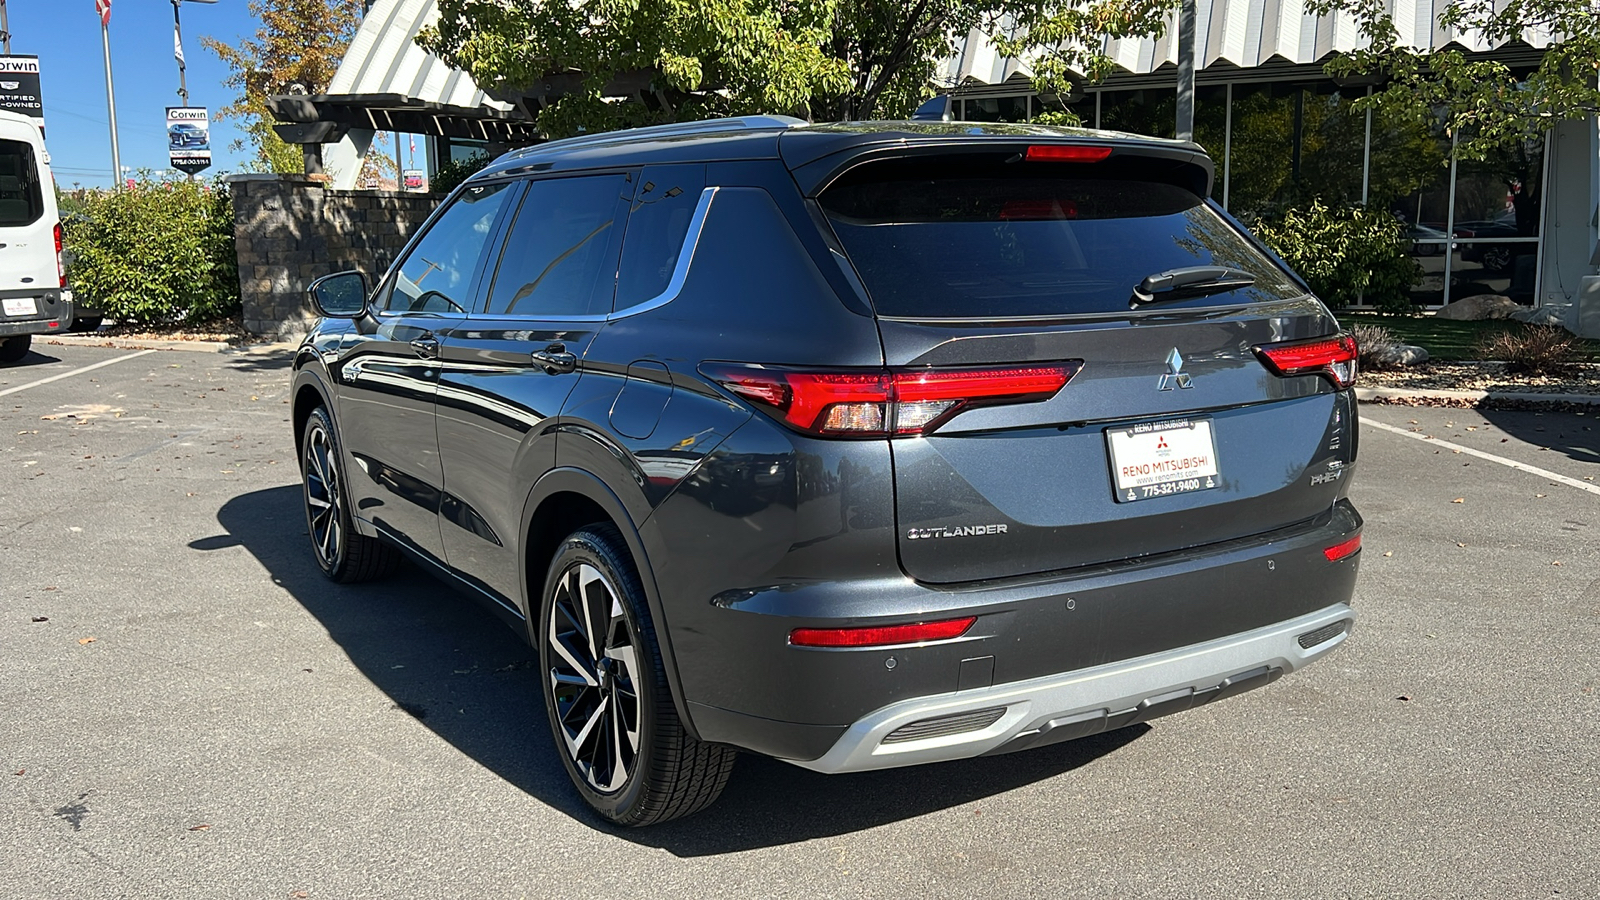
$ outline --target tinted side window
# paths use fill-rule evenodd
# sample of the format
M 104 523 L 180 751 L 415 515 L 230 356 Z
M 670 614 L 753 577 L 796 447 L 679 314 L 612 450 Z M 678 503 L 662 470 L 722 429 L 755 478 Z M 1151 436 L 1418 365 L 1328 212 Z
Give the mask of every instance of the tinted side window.
M 615 284 L 617 252 L 620 242 L 616 220 L 630 183 L 625 175 L 607 175 L 532 181 L 508 232 L 495 275 L 486 312 L 491 315 L 560 316 L 609 313 Z
M 615 309 L 621 310 L 653 299 L 666 289 L 676 266 L 693 214 L 705 185 L 704 165 L 647 167 L 641 174 L 639 189 L 632 206 L 617 287 Z
M 505 183 L 468 188 L 434 222 L 401 263 L 384 308 L 394 312 L 466 312 L 470 306 L 472 281 L 497 214 L 507 194 Z
M 0 226 L 10 227 L 28 225 L 38 220 L 44 214 L 43 195 L 31 145 L 21 141 L 0 140 Z

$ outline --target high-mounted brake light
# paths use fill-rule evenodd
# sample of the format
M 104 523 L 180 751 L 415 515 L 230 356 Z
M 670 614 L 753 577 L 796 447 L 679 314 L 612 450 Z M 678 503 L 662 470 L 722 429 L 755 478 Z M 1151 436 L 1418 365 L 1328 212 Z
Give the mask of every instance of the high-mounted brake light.
M 1348 388 L 1354 383 L 1357 373 L 1358 346 L 1354 336 L 1342 333 L 1331 337 L 1303 341 L 1279 343 L 1256 346 L 1254 350 L 1266 366 L 1281 377 L 1314 374 L 1325 376 L 1338 388 Z
M 1025 161 L 1068 162 L 1090 163 L 1104 161 L 1112 152 L 1112 148 L 1107 146 L 1061 145 L 1030 145 L 1025 152 Z
M 1326 558 L 1331 562 L 1342 560 L 1356 553 L 1361 547 L 1361 534 L 1335 545 L 1325 548 L 1324 553 Z
M 961 411 L 980 406 L 1035 402 L 1052 398 L 1082 368 L 1081 360 L 977 369 L 914 369 L 811 371 L 737 364 L 705 364 L 700 371 L 729 391 L 764 408 L 797 430 L 828 436 L 855 437 L 915 436 L 929 433 Z
M 789 643 L 794 646 L 815 647 L 848 647 L 852 648 L 919 643 L 957 638 L 966 633 L 976 621 L 975 615 L 963 618 L 906 625 L 842 628 L 798 628 L 790 632 Z
M 54 225 L 53 232 L 58 268 L 59 287 L 63 288 L 67 287 L 67 281 L 64 262 L 64 235 L 62 226 L 59 222 Z

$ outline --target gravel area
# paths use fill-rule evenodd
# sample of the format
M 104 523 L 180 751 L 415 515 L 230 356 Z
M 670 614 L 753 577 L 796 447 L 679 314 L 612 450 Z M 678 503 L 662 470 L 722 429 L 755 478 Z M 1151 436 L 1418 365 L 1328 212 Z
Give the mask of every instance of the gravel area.
M 180 325 L 160 326 L 121 325 L 114 323 L 105 324 L 88 336 L 119 339 L 225 342 L 237 345 L 259 339 L 247 333 L 239 322 L 227 319 L 221 319 L 210 322 Z
M 1400 371 L 1362 371 L 1359 382 L 1362 386 L 1424 390 L 1482 390 L 1496 392 L 1570 394 L 1600 394 L 1600 364 L 1586 363 L 1575 366 L 1569 374 L 1562 376 L 1511 375 L 1506 372 L 1504 362 L 1438 362 Z

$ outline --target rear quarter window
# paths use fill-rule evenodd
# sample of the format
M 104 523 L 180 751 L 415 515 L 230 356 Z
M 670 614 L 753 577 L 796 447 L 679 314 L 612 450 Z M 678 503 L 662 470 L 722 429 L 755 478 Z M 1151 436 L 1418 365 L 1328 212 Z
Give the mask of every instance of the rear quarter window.
M 0 140 L 0 227 L 13 227 L 29 225 L 39 220 L 44 214 L 43 192 L 32 146 L 22 141 Z
M 1085 164 L 1021 163 L 977 169 L 921 162 L 873 163 L 852 171 L 821 195 L 821 205 L 871 295 L 878 315 L 911 318 L 993 318 L 1127 312 L 1133 288 L 1148 275 L 1181 266 L 1218 265 L 1244 270 L 1257 278 L 1254 286 L 1225 294 L 1161 304 L 1162 310 L 1271 301 L 1304 293 L 1291 278 L 1197 196 L 1179 185 L 1130 177 L 1126 164 L 1102 177 Z

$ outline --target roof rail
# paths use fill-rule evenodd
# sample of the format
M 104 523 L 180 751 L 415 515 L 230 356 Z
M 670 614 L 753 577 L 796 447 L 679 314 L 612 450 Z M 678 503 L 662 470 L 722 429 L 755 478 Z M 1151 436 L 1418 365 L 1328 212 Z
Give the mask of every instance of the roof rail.
M 805 120 L 785 115 L 749 115 L 660 125 L 581 135 L 544 143 L 514 151 L 508 158 L 520 158 L 552 149 L 564 149 L 578 146 L 616 141 L 640 140 L 684 135 L 711 134 L 727 131 L 785 129 L 809 124 Z

